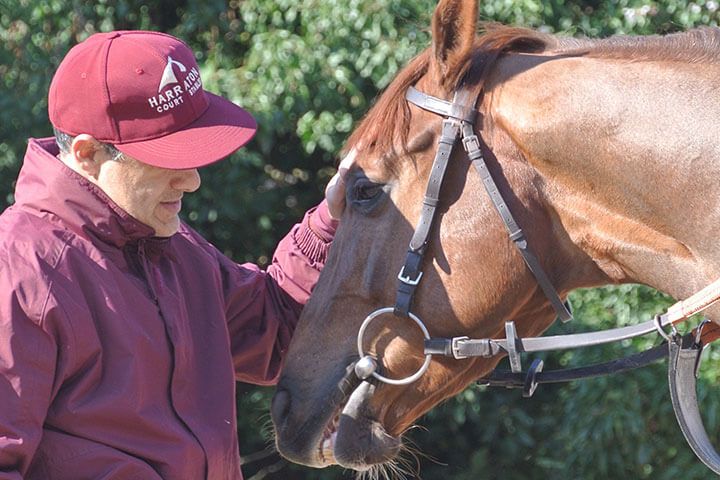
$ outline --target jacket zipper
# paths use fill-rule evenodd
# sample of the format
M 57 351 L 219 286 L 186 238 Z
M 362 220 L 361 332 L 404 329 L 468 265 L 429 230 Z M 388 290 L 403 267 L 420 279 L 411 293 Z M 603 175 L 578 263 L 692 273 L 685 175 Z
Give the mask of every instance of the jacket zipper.
M 167 339 L 171 349 L 171 361 L 172 365 L 170 383 L 170 390 L 169 394 L 170 400 L 170 404 L 175 415 L 178 420 L 192 436 L 200 447 L 205 456 L 205 479 L 208 476 L 209 460 L 205 447 L 195 433 L 180 415 L 175 406 L 173 399 L 172 385 L 175 374 L 175 346 L 169 333 L 168 328 L 168 323 L 159 301 L 153 281 L 153 277 L 152 269 L 147 258 L 145 247 L 146 240 L 140 239 L 138 242 L 138 255 L 140 262 L 143 275 L 149 293 L 152 300 L 155 304 L 159 315 L 163 323 Z

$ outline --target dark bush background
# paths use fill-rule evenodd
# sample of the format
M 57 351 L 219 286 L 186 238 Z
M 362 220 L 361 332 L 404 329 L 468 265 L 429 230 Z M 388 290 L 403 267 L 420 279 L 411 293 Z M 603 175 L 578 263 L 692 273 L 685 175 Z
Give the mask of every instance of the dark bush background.
M 186 219 L 233 259 L 266 264 L 277 241 L 307 208 L 320 200 L 324 185 L 334 172 L 338 154 L 352 127 L 402 66 L 429 43 L 428 24 L 435 2 L 427 0 L 237 0 L 61 1 L 0 0 L 0 209 L 12 203 L 14 184 L 28 137 L 50 136 L 46 93 L 53 71 L 69 48 L 95 32 L 116 29 L 147 29 L 167 31 L 187 41 L 196 51 L 206 88 L 229 98 L 254 113 L 261 127 L 254 141 L 226 161 L 203 170 L 203 188 L 186 202 Z M 518 392 L 472 387 L 428 414 L 408 436 L 419 452 L 421 479 L 603 479 L 607 478 L 704 479 L 712 476 L 695 458 L 677 429 L 668 394 L 663 363 L 631 374 L 558 386 L 542 386 L 531 400 L 523 400 Z M 600 36 L 673 32 L 702 24 L 717 25 L 717 0 L 597 1 L 488 0 L 481 3 L 481 19 L 528 26 L 565 35 Z M 273 453 L 267 412 L 271 389 L 238 385 L 239 433 L 247 478 L 338 479 L 353 476 L 339 468 L 313 470 L 287 464 Z M 593 330 L 645 321 L 671 302 L 668 298 L 646 287 L 621 286 L 575 292 L 571 297 L 579 322 L 554 328 L 554 333 Z M 711 438 L 718 438 L 718 354 L 711 350 L 701 373 L 701 401 Z M 653 338 L 581 352 L 563 352 L 545 357 L 548 368 L 597 361 L 650 346 Z

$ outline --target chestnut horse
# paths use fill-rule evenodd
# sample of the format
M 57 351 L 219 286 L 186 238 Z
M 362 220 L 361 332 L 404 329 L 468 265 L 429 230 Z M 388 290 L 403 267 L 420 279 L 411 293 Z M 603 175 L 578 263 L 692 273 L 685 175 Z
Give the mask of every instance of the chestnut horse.
M 399 271 L 422 209 L 424 195 L 441 130 L 442 118 L 405 100 L 409 87 L 449 101 L 460 86 L 479 93 L 475 126 L 491 174 L 559 297 L 577 288 L 630 282 L 647 284 L 678 299 L 684 299 L 720 277 L 720 249 L 717 244 L 720 217 L 720 32 L 708 28 L 660 37 L 616 37 L 604 40 L 562 38 L 525 29 L 489 26 L 477 37 L 477 2 L 465 0 L 441 0 L 432 18 L 432 44 L 396 77 L 347 142 L 352 164 L 346 176 L 347 204 L 326 266 L 298 325 L 271 409 L 278 450 L 289 460 L 318 468 L 333 464 L 361 471 L 396 458 L 403 434 L 419 416 L 495 368 L 499 358 L 433 358 L 425 375 L 406 385 L 347 383 L 347 367 L 359 358 L 356 343 L 359 326 L 370 312 L 395 304 Z M 463 148 L 454 148 L 442 187 L 437 218 L 429 237 L 422 267 L 424 276 L 413 301 L 412 312 L 422 319 L 433 337 L 503 338 L 505 321 L 514 320 L 519 337 L 539 336 L 556 319 L 555 311 L 516 249 Z M 423 362 L 423 335 L 410 319 L 389 314 L 367 326 L 363 348 L 377 357 L 385 376 L 396 378 L 412 375 Z M 707 310 L 708 318 L 720 320 L 720 308 Z

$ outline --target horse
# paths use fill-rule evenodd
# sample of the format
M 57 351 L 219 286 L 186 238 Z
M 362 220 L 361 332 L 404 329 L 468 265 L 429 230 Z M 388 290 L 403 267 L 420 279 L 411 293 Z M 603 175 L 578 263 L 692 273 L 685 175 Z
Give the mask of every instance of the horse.
M 642 283 L 682 300 L 720 277 L 720 249 L 716 248 L 720 212 L 720 102 L 714 101 L 720 89 L 720 31 L 707 28 L 660 36 L 619 36 L 601 40 L 568 38 L 522 28 L 487 24 L 478 35 L 478 1 L 441 0 L 432 15 L 432 44 L 409 63 L 388 86 L 347 141 L 347 204 L 321 277 L 299 320 L 271 406 L 278 451 L 290 461 L 314 467 L 336 464 L 361 472 L 392 461 L 401 449 L 403 433 L 424 413 L 494 369 L 502 355 L 459 358 L 433 357 L 427 366 L 421 325 L 434 337 L 502 338 L 510 319 L 520 337 L 539 337 L 558 317 L 557 302 L 574 289 L 621 283 Z M 461 90 L 477 101 L 455 113 L 455 118 L 475 118 L 468 135 L 476 134 L 488 170 L 543 272 L 545 283 L 528 268 L 465 150 L 456 147 L 449 156 L 437 203 L 426 199 L 426 185 L 438 182 L 433 172 L 436 148 L 444 143 L 446 124 L 429 103 L 457 106 L 453 95 Z M 422 280 L 398 271 L 407 259 L 408 243 L 425 219 L 425 209 L 435 208 L 435 219 L 420 240 Z M 376 358 L 385 379 L 413 378 L 408 382 L 355 382 L 349 373 L 360 357 L 358 348 Z M 720 322 L 720 308 L 716 304 L 705 312 L 709 319 Z M 417 92 L 432 100 L 420 109 Z M 398 287 L 413 290 L 411 297 L 398 295 Z M 398 297 L 406 304 L 398 313 Z

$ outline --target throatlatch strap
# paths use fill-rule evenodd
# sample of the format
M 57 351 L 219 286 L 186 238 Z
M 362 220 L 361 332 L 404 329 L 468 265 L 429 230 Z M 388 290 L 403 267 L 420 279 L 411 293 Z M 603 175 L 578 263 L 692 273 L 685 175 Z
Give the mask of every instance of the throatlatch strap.
M 397 294 L 395 313 L 406 317 L 410 310 L 413 296 L 422 275 L 420 268 L 434 218 L 444 174 L 456 139 L 461 128 L 463 144 L 473 164 L 480 174 L 484 185 L 504 223 L 514 244 L 518 249 L 528 267 L 561 320 L 565 322 L 572 319 L 572 315 L 557 293 L 536 257 L 530 251 L 527 240 L 511 213 L 488 170 L 481 153 L 479 140 L 473 126 L 477 113 L 475 106 L 478 96 L 467 88 L 461 88 L 456 91 L 452 102 L 434 97 L 419 91 L 413 87 L 409 87 L 406 93 L 406 100 L 423 109 L 447 117 L 443 123 L 443 131 L 433 165 L 426 193 L 420 220 L 412 238 L 406 261 L 398 277 L 400 281 Z
M 499 191 L 498 187 L 488 169 L 482 154 L 478 138 L 474 133 L 472 125 L 463 124 L 462 130 L 464 146 L 473 165 L 478 172 L 485 188 L 492 202 L 503 221 L 511 239 L 521 254 L 526 264 L 556 312 L 561 321 L 566 322 L 572 319 L 572 315 L 553 286 L 539 262 L 529 248 L 526 237 L 514 218 L 507 204 Z

